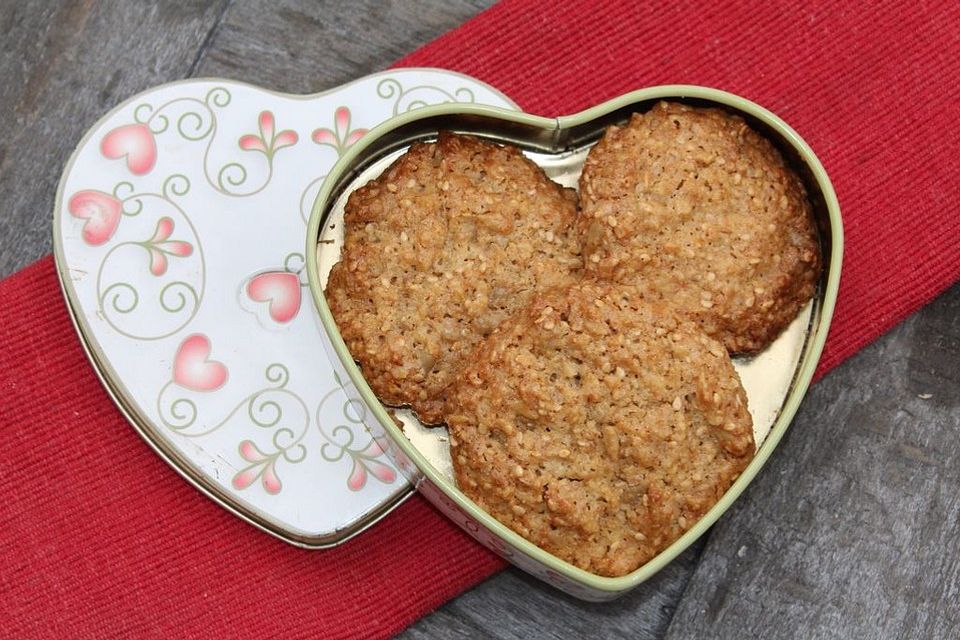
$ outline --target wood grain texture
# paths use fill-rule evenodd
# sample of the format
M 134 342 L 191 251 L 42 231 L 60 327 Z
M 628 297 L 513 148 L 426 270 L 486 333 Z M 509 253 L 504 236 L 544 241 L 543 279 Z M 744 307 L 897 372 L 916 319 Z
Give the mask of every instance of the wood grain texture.
M 765 470 L 715 529 L 670 627 L 667 638 L 713 637 L 778 637 L 792 629 L 805 638 L 960 638 L 960 372 L 960 283 L 832 373 L 811 390 L 787 436 Z
M 814 387 L 786 438 L 754 485 L 705 539 L 632 594 L 608 605 L 580 603 L 512 569 L 501 573 L 411 626 L 401 638 L 481 638 L 896 637 L 960 637 L 960 386 L 960 284 Z M 181 2 L 53 1 L 0 4 L 0 107 L 8 118 L 0 134 L 0 277 L 49 252 L 54 194 L 63 164 L 85 130 L 113 105 L 148 86 L 195 75 L 235 78 L 278 90 L 303 93 L 320 91 L 384 67 L 490 4 L 488 0 L 309 2 L 305 0 L 230 0 Z
M 313 93 L 334 87 L 367 74 L 385 69 L 396 60 L 465 21 L 476 13 L 492 4 L 491 0 L 447 0 L 341 2 L 333 1 L 315 2 L 307 0 L 238 0 L 230 5 L 197 70 L 197 75 L 236 78 L 279 91 L 295 93 Z
M 0 219 L 0 278 L 51 252 L 51 222 L 56 189 L 63 166 L 84 132 L 118 102 L 155 84 L 190 75 L 202 45 L 218 21 L 227 0 L 148 3 L 88 0 L 72 2 L 0 2 L 0 79 L 0 111 L 6 118 L 0 137 L 0 199 L 3 209 Z

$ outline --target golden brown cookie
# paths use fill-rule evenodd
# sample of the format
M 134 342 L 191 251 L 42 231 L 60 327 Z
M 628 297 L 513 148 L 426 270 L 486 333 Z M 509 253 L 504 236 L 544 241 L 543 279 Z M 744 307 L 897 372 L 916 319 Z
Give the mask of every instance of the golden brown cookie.
M 803 183 L 786 165 L 773 144 L 748 127 L 742 119 L 719 110 L 696 108 L 662 101 L 647 113 L 634 115 L 626 126 L 609 128 L 587 158 L 580 181 L 582 213 L 578 222 L 587 273 L 643 287 L 646 296 L 675 306 L 735 354 L 762 350 L 785 328 L 812 297 L 820 271 L 819 244 Z
M 340 262 L 332 268 L 325 293 L 341 334 L 374 391 L 387 405 L 409 404 L 424 423 L 441 423 L 444 391 L 476 345 L 507 317 L 527 303 L 538 289 L 559 285 L 581 270 L 582 261 L 574 228 L 577 207 L 575 193 L 550 181 L 541 169 L 513 146 L 500 146 L 463 135 L 442 134 L 436 143 L 414 145 L 378 178 L 351 194 L 345 209 L 345 239 Z
M 581 568 L 600 575 L 619 576 L 634 570 L 678 538 L 714 505 L 750 461 L 755 449 L 746 396 L 726 349 L 688 320 L 680 320 L 665 306 L 644 302 L 634 287 L 589 281 L 536 296 L 530 305 L 496 330 L 479 348 L 449 394 L 447 419 L 451 434 L 451 450 L 457 485 L 483 509 L 536 545 Z

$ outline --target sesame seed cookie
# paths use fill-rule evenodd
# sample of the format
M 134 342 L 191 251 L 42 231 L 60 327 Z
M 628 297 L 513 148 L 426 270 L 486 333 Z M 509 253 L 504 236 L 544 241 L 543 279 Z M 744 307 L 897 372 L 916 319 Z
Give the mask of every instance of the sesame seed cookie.
M 447 417 L 456 484 L 484 510 L 536 545 L 585 570 L 604 576 L 624 576 L 652 558 L 690 528 L 716 503 L 751 460 L 755 448 L 746 395 L 726 350 L 687 319 L 680 319 L 666 306 L 644 300 L 634 286 L 587 281 L 535 296 L 532 303 L 495 331 L 477 350 L 449 393 Z
M 588 274 L 643 287 L 645 297 L 670 303 L 736 354 L 758 352 L 775 339 L 813 296 L 820 271 L 820 252 L 810 206 L 803 184 L 772 144 L 739 118 L 717 109 L 703 109 L 662 101 L 645 114 L 635 114 L 626 126 L 609 128 L 589 154 L 580 179 L 581 215 L 578 224 Z
M 492 144 L 469 136 L 442 133 L 436 142 L 415 144 L 379 177 L 351 194 L 345 208 L 345 239 L 340 260 L 331 271 L 325 293 L 340 332 L 369 384 L 386 405 L 410 405 L 422 423 L 441 423 L 444 392 L 476 345 L 506 318 L 527 303 L 538 289 L 564 284 L 581 271 L 582 261 L 574 226 L 577 210 L 576 193 L 552 182 L 537 165 L 525 157 L 517 147 Z

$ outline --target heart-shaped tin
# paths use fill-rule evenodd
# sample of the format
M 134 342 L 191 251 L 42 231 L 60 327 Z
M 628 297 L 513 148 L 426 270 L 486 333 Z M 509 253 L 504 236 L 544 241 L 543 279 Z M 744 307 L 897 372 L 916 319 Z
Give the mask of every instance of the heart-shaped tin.
M 777 116 L 750 101 L 722 91 L 701 87 L 676 85 L 641 89 L 574 115 L 551 119 L 506 110 L 468 105 L 440 105 L 397 116 L 372 131 L 346 153 L 331 170 L 315 201 L 307 234 L 307 272 L 314 301 L 330 338 L 331 360 L 336 360 L 345 393 L 369 408 L 374 418 L 369 425 L 401 471 L 435 506 L 482 543 L 521 568 L 577 597 L 589 600 L 609 600 L 637 586 L 669 562 L 707 530 L 744 490 L 768 459 L 787 428 L 809 384 L 826 338 L 837 294 L 842 256 L 842 225 L 836 196 L 822 165 L 801 137 Z M 752 358 L 734 360 L 747 393 L 758 445 L 757 455 L 721 500 L 683 536 L 642 567 L 622 577 L 604 577 L 586 572 L 536 547 L 477 507 L 453 482 L 445 431 L 423 428 L 409 412 L 399 411 L 404 430 L 399 429 L 368 386 L 339 333 L 323 294 L 328 269 L 338 260 L 343 231 L 343 207 L 350 192 L 376 176 L 414 142 L 434 139 L 443 129 L 517 145 L 554 180 L 574 188 L 587 152 L 609 125 L 624 123 L 632 113 L 646 111 L 661 99 L 720 108 L 739 115 L 774 143 L 805 182 L 815 213 L 825 268 L 814 298 L 773 345 Z
M 111 396 L 150 445 L 183 475 L 213 499 L 263 529 L 295 544 L 317 548 L 342 542 L 399 503 L 411 490 L 365 427 L 367 408 L 347 397 L 323 354 L 325 337 L 311 304 L 301 304 L 306 283 L 303 235 L 309 210 L 326 172 L 371 128 L 400 113 L 445 101 L 474 102 L 510 108 L 513 103 L 489 86 L 459 74 L 436 69 L 407 69 L 376 74 L 315 96 L 284 95 L 228 80 L 191 80 L 155 87 L 120 104 L 86 134 L 64 170 L 57 197 L 54 224 L 55 255 L 66 299 L 86 350 Z

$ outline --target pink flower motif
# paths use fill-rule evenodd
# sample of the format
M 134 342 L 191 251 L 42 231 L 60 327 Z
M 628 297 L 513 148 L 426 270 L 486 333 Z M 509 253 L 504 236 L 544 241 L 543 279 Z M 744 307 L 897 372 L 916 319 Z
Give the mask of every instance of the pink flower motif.
M 150 272 L 157 277 L 164 274 L 168 267 L 168 260 L 167 256 L 184 257 L 190 256 L 193 251 L 192 245 L 188 242 L 176 240 L 169 240 L 174 228 L 174 221 L 168 217 L 162 217 L 158 221 L 154 234 L 151 238 L 139 244 L 146 248 L 150 256 Z
M 270 454 L 263 453 L 251 440 L 243 440 L 239 446 L 239 451 L 242 458 L 251 464 L 244 468 L 233 477 L 232 484 L 238 491 L 248 488 L 259 478 L 266 492 L 272 495 L 279 493 L 282 489 L 282 483 L 276 472 L 276 462 L 283 450 Z
M 293 130 L 283 130 L 275 135 L 275 121 L 272 112 L 266 110 L 261 112 L 258 119 L 259 129 L 259 135 L 250 134 L 242 136 L 239 140 L 239 145 L 242 150 L 249 151 L 255 151 L 265 154 L 270 162 L 277 150 L 297 144 L 298 135 Z
M 289 322 L 297 315 L 301 304 L 301 284 L 297 274 L 285 271 L 274 271 L 259 274 L 250 279 L 246 286 L 247 295 L 254 301 L 268 303 L 269 315 L 275 321 L 282 324 Z
M 195 334 L 186 338 L 180 345 L 174 358 L 173 375 L 173 381 L 180 386 L 196 391 L 213 391 L 224 385 L 228 376 L 227 368 L 221 363 L 210 359 L 211 345 L 209 338 L 202 334 Z
M 83 227 L 82 236 L 86 243 L 95 246 L 107 242 L 114 234 L 121 218 L 122 204 L 120 200 L 109 194 L 95 190 L 84 190 L 76 193 L 69 199 L 68 210 L 72 216 L 86 221 Z
M 358 141 L 369 130 L 361 128 L 350 130 L 351 116 L 349 108 L 345 106 L 340 106 L 335 113 L 334 119 L 335 129 L 321 128 L 314 130 L 311 137 L 316 144 L 329 146 L 334 148 L 340 156 L 352 145 Z
M 376 459 L 384 453 L 384 449 L 377 440 L 373 440 L 365 449 L 358 451 L 348 449 L 347 452 L 353 461 L 353 467 L 347 481 L 348 488 L 353 491 L 360 491 L 366 484 L 368 472 L 385 484 L 390 484 L 396 480 L 396 472 L 388 465 Z
M 138 123 L 120 126 L 108 132 L 101 142 L 101 153 L 106 157 L 112 159 L 125 158 L 129 170 L 136 175 L 144 175 L 152 169 L 156 161 L 157 151 L 154 136 L 147 125 Z

